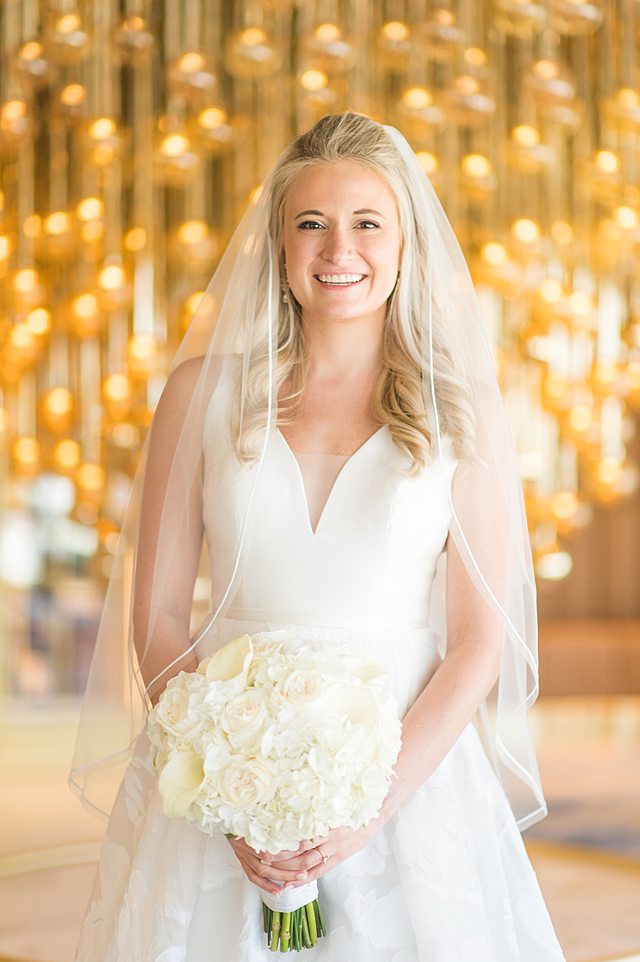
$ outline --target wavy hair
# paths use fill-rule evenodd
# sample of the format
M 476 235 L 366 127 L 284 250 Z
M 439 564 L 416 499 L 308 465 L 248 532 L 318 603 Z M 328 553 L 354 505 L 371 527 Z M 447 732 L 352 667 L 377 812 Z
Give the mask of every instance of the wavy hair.
M 310 165 L 348 160 L 363 164 L 384 179 L 391 188 L 398 203 L 403 249 L 399 279 L 387 303 L 382 349 L 382 369 L 372 399 L 372 415 L 380 425 L 388 425 L 394 443 L 412 459 L 410 474 L 419 471 L 432 458 L 433 415 L 428 387 L 429 369 L 423 341 L 430 294 L 427 274 L 428 256 L 427 224 L 420 223 L 413 204 L 406 164 L 381 124 L 359 113 L 348 112 L 324 117 L 287 147 L 269 178 L 269 230 L 278 259 L 278 271 L 282 288 L 286 283 L 283 243 L 283 218 L 286 196 L 295 178 Z M 440 430 L 452 440 L 454 455 L 460 460 L 469 455 L 475 425 L 469 390 L 447 345 L 447 325 L 434 299 L 432 306 L 433 373 Z M 278 398 L 278 423 L 291 423 L 299 413 L 308 362 L 300 306 L 289 291 L 287 301 L 280 297 L 277 315 L 276 394 Z M 255 439 L 265 422 L 269 391 L 267 331 L 263 324 L 257 323 L 242 402 L 242 418 L 236 441 L 239 458 L 245 461 L 255 458 Z M 280 390 L 288 382 L 288 393 L 280 399 Z

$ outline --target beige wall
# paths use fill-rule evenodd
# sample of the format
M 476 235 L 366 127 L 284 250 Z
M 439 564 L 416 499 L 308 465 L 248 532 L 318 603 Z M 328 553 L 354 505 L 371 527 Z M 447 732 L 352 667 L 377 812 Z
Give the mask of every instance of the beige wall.
M 589 695 L 640 694 L 640 619 L 562 619 L 543 621 L 540 626 L 540 692 L 542 696 L 567 695 Z

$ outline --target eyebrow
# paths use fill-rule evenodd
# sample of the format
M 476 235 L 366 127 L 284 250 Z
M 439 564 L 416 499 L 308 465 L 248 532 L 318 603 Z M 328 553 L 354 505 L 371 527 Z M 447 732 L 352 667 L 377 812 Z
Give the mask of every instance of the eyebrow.
M 385 217 L 382 213 L 374 209 L 359 209 L 352 212 L 354 215 L 373 214 L 379 217 Z M 320 210 L 306 210 L 297 214 L 294 219 L 297 219 L 303 216 L 311 215 L 320 216 L 325 216 Z

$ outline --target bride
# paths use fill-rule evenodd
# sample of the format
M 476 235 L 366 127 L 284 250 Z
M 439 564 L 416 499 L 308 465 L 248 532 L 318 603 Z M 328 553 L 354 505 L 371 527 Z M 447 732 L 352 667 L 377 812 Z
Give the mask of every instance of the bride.
M 514 450 L 467 267 L 448 222 L 410 147 L 399 132 L 355 113 L 325 117 L 284 151 L 235 233 L 174 360 L 143 451 L 106 596 L 70 782 L 87 806 L 109 817 L 95 882 L 80 934 L 75 962 L 251 962 L 271 958 L 261 929 L 260 894 L 318 879 L 329 932 L 305 957 L 329 962 L 560 962 L 564 959 L 519 831 L 547 813 L 526 718 L 537 691 L 535 591 Z M 360 831 L 341 829 L 277 855 L 254 851 L 242 839 L 203 834 L 185 820 L 164 816 L 143 721 L 169 679 L 244 631 L 297 626 L 326 642 L 347 640 L 383 664 L 402 716 L 403 742 L 391 788 L 378 816 Z M 118 659 L 115 637 L 128 625 L 129 686 L 115 685 L 128 732 L 100 724 L 107 702 L 103 670 Z M 210 613 L 190 636 L 198 574 L 211 579 Z M 100 772 L 119 763 L 123 776 L 114 804 L 101 798 Z

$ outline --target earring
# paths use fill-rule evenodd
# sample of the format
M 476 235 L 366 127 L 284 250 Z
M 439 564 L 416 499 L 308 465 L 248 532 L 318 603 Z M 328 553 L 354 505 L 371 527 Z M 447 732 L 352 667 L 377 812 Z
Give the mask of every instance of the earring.
M 287 289 L 284 284 L 281 284 L 282 300 L 285 304 L 289 304 L 288 292 L 287 294 Z

